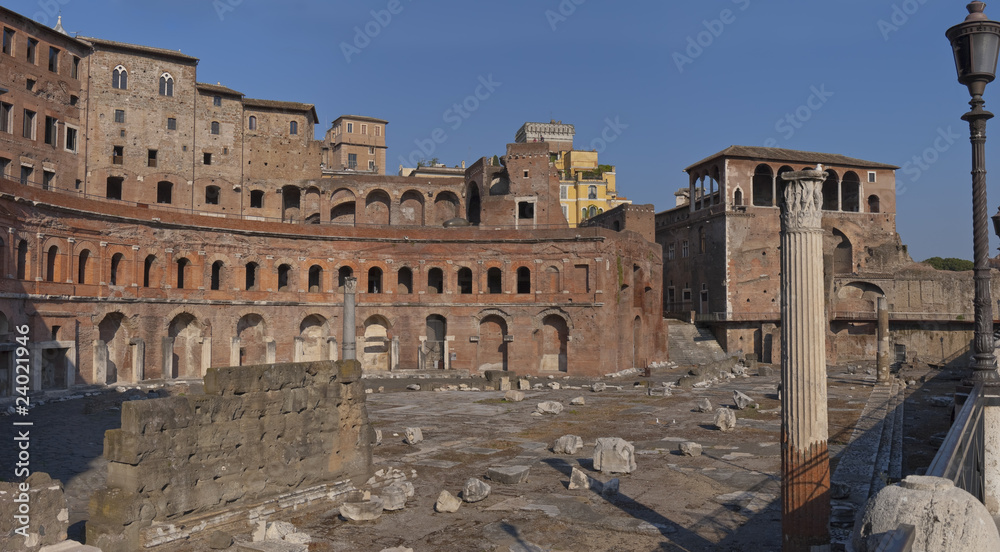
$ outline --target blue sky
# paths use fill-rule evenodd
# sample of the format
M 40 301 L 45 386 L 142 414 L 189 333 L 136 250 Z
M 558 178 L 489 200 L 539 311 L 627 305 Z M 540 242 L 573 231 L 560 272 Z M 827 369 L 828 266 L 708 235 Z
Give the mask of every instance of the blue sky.
M 199 81 L 225 84 L 253 97 L 314 103 L 320 116 L 319 136 L 339 114 L 362 114 L 387 119 L 390 173 L 406 158 L 437 158 L 450 165 L 502 152 L 522 122 L 556 119 L 576 125 L 578 149 L 600 148 L 602 162 L 617 165 L 619 191 L 637 203 L 653 203 L 659 211 L 673 205 L 673 192 L 688 183 L 682 168 L 732 144 L 763 145 L 836 153 L 902 166 L 897 172 L 898 230 L 916 261 L 933 256 L 972 258 L 970 149 L 967 124 L 960 120 L 970 97 L 957 81 L 945 29 L 964 20 L 966 1 L 920 0 L 701 0 L 697 1 L 519 0 L 488 2 L 449 0 L 282 1 L 246 0 L 5 0 L 3 6 L 52 25 L 58 8 L 70 33 L 172 49 L 200 58 Z M 1000 204 L 1000 121 L 988 127 L 987 160 L 991 216 Z M 986 89 L 987 108 L 1000 111 L 1000 83 Z M 986 8 L 986 14 L 1000 20 L 1000 3 Z

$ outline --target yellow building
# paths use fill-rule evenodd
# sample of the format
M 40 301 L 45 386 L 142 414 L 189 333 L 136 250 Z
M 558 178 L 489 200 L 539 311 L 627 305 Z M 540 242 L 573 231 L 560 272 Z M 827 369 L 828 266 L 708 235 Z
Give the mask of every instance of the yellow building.
M 560 175 L 560 198 L 564 213 L 571 227 L 578 225 L 581 221 L 622 204 L 630 204 L 632 201 L 617 195 L 615 166 L 609 165 L 599 165 L 597 151 L 569 150 L 551 154 L 554 163 Z

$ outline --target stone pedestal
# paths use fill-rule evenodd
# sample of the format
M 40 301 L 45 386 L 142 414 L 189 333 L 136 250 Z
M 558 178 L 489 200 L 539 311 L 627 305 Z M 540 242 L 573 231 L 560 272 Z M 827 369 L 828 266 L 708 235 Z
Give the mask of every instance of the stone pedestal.
M 827 176 L 820 165 L 814 170 L 783 173 L 782 177 L 787 183 L 783 195 L 781 243 L 781 378 L 783 387 L 782 402 L 782 527 L 784 552 L 820 550 L 829 545 L 830 486 L 825 348 L 825 330 L 822 233 L 821 221 L 822 185 Z

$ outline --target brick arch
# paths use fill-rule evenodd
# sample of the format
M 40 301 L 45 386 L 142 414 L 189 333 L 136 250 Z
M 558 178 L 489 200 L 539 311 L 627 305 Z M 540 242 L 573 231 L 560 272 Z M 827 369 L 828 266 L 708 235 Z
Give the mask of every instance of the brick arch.
M 289 271 L 288 290 L 293 291 L 298 288 L 294 286 L 299 282 L 299 275 L 298 273 L 301 268 L 299 260 L 288 257 L 277 257 L 269 261 L 272 263 L 269 273 L 275 278 L 275 289 L 277 289 L 278 276 L 280 266 L 284 264 L 289 266 Z
M 263 322 L 264 332 L 266 336 L 271 335 L 271 325 L 265 315 L 257 309 L 251 308 L 248 308 L 237 311 L 236 316 L 233 316 L 232 321 L 227 329 L 232 333 L 229 334 L 233 337 L 238 337 L 238 327 L 241 320 L 248 316 L 253 315 L 259 316 Z
M 483 319 L 489 316 L 497 316 L 503 319 L 507 325 L 508 331 L 512 328 L 514 320 L 512 316 L 502 309 L 491 307 L 482 310 L 471 316 L 477 328 L 481 323 Z
M 197 309 L 193 309 L 189 306 L 180 306 L 170 311 L 160 319 L 160 326 L 165 336 L 169 333 L 172 322 L 179 316 L 187 314 L 195 319 L 199 323 L 204 335 L 211 335 L 211 330 L 210 315 Z M 208 333 L 204 334 L 207 329 Z
M 541 329 L 544 319 L 551 315 L 560 316 L 565 322 L 570 332 L 574 331 L 574 325 L 572 317 L 567 311 L 557 307 L 551 307 L 540 311 L 539 313 L 532 317 L 532 329 L 536 331 Z
M 388 330 L 392 330 L 394 326 L 392 312 L 383 308 L 366 308 L 365 311 L 366 315 L 361 323 L 362 328 L 372 323 L 378 322 L 383 324 Z

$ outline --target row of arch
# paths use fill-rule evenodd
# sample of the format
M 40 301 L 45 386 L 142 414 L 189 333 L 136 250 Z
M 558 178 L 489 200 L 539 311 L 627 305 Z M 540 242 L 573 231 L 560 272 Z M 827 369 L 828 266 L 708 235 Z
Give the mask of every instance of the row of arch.
M 335 190 L 325 199 L 323 193 L 316 187 L 310 187 L 303 191 L 295 186 L 286 186 L 281 189 L 282 201 L 282 220 L 291 222 L 300 221 L 317 225 L 323 222 L 321 213 L 325 211 L 322 203 L 326 200 L 329 211 L 329 223 L 355 225 L 359 209 L 363 214 L 363 223 L 367 225 L 414 225 L 439 224 L 461 215 L 461 203 L 457 194 L 449 190 L 440 191 L 435 195 L 430 191 L 426 195 L 414 189 L 404 191 L 395 203 L 389 192 L 380 188 L 372 189 L 360 199 L 351 189 L 343 188 Z M 428 210 L 427 203 L 432 199 L 432 207 Z
M 826 211 L 861 212 L 862 183 L 860 178 L 854 170 L 845 172 L 842 179 L 834 169 L 826 169 L 827 177 L 823 185 L 823 200 L 822 209 Z M 782 166 L 775 173 L 769 165 L 760 164 L 755 169 L 752 179 L 752 196 L 750 200 L 753 206 L 777 207 L 783 202 L 785 181 L 780 178 L 783 173 L 795 170 L 789 166 Z M 867 198 L 867 212 L 878 213 L 881 209 L 879 197 L 873 194 Z M 737 188 L 734 193 L 734 205 L 742 205 L 744 201 L 742 189 Z M 801 170 L 811 169 L 806 167 Z

